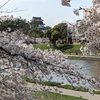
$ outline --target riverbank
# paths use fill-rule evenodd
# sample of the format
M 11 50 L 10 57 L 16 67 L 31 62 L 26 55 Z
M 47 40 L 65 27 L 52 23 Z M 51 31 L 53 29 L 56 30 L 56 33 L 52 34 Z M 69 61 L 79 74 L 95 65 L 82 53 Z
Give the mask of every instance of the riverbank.
M 64 95 L 68 95 L 78 97 L 80 97 L 80 99 L 81 100 L 81 98 L 85 98 L 89 100 L 100 100 L 100 95 L 92 94 L 88 92 L 83 92 L 71 90 L 67 89 L 59 88 L 55 86 L 54 87 L 52 86 L 53 87 L 49 86 L 45 86 L 47 87 L 45 88 L 50 90 L 50 92 L 58 93 L 56 92 L 62 91 L 62 93 L 60 94 Z M 38 88 L 42 89 L 43 87 L 43 86 L 39 84 L 29 83 L 28 83 L 27 87 L 35 89 L 40 89 Z M 56 90 L 58 91 L 55 91 Z
M 68 55 L 69 60 L 70 59 L 74 59 L 79 60 L 79 59 L 84 60 L 100 60 L 100 56 L 97 55 L 93 56 L 83 56 L 81 52 L 80 53 L 80 49 L 81 45 L 79 44 L 74 45 L 70 45 L 58 44 L 56 49 L 55 47 L 54 49 L 53 45 L 47 46 L 47 44 L 36 44 L 38 45 L 34 45 L 34 47 L 35 49 L 40 48 L 42 50 L 46 50 L 44 49 L 50 50 L 50 49 L 54 50 L 58 50 L 63 51 L 61 52 L 67 55 Z
M 100 60 L 100 57 L 98 56 L 87 56 L 75 55 L 67 55 L 68 57 L 68 59 L 72 59 L 81 60 L 96 60 L 94 61 Z

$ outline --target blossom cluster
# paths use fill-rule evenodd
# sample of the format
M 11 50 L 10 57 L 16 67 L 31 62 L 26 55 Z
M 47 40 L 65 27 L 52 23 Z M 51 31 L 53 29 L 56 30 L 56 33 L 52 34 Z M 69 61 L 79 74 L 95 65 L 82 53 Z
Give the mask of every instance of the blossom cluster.
M 83 15 L 84 15 L 82 20 L 76 22 L 75 28 L 76 32 L 80 34 L 84 34 L 87 41 L 88 42 L 89 42 L 86 47 L 89 51 L 91 51 L 93 52 L 89 54 L 92 55 L 90 54 L 95 54 L 95 50 L 98 52 L 100 52 L 100 47 L 99 49 L 100 45 L 99 43 L 100 35 L 100 0 L 92 0 L 93 4 L 94 5 L 88 8 L 84 8 L 80 7 L 78 9 L 74 9 L 73 11 L 75 15 L 76 14 L 78 17 L 79 15 L 79 11 L 82 10 L 83 10 Z M 68 4 L 70 4 L 70 0 L 62 0 L 62 5 L 64 6 L 66 6 L 64 5 L 69 6 Z M 89 43 L 89 47 L 88 45 Z M 85 49 L 84 51 L 86 51 Z
M 0 18 L 0 22 L 3 22 L 7 20 L 12 20 L 13 21 L 18 19 L 22 19 L 19 15 L 19 18 L 16 18 L 12 16 L 14 15 L 8 16 L 10 15 L 4 15 L 6 16 L 1 16 Z
M 70 4 L 70 0 L 63 0 L 61 1 L 63 6 L 67 6 L 70 7 L 71 5 Z
M 31 44 L 27 45 L 25 42 L 29 37 L 21 32 L 20 31 L 16 31 L 11 33 L 3 32 L 0 33 L 0 69 L 0 99 L 2 100 L 5 98 L 7 98 L 7 100 L 18 100 L 24 98 L 27 100 L 34 100 L 35 93 L 39 93 L 45 91 L 40 89 L 38 90 L 36 90 L 36 88 L 31 89 L 25 88 L 26 84 L 27 84 L 24 79 L 26 77 L 33 79 L 36 82 L 42 82 L 42 80 L 45 76 L 49 82 L 50 81 L 53 79 L 53 76 L 47 77 L 47 76 L 52 74 L 50 73 L 55 73 L 59 79 L 60 75 L 63 79 L 61 82 L 62 85 L 64 79 L 65 80 L 66 80 L 71 84 L 85 85 L 85 84 L 89 83 L 96 84 L 94 85 L 98 88 L 100 88 L 100 84 L 97 80 L 90 76 L 85 75 L 82 73 L 80 73 L 80 70 L 82 70 L 82 68 L 78 69 L 75 65 L 68 63 L 66 63 L 67 56 L 61 53 L 61 51 L 57 51 L 57 50 L 54 51 L 50 49 L 49 51 L 47 50 L 41 51 L 43 50 L 38 49 L 34 49 L 33 45 Z M 44 85 L 43 87 L 45 87 Z
M 76 30 L 76 32 L 80 34 L 84 34 L 87 41 L 88 42 L 86 48 L 90 50 L 88 51 L 92 51 L 93 52 L 89 54 L 92 55 L 90 54 L 95 54 L 96 51 L 100 52 L 100 46 L 99 42 L 100 36 L 100 0 L 92 0 L 93 4 L 94 5 L 88 8 L 85 8 L 79 7 L 79 9 L 74 9 L 73 13 L 74 11 L 74 15 L 75 13 L 78 17 L 79 15 L 79 11 L 82 10 L 83 10 L 83 15 L 84 15 L 82 20 L 78 21 L 77 22 L 75 26 Z M 66 2 L 69 3 L 71 2 L 67 0 L 61 0 L 66 3 L 63 3 L 67 6 Z M 89 47 L 88 45 L 89 43 Z

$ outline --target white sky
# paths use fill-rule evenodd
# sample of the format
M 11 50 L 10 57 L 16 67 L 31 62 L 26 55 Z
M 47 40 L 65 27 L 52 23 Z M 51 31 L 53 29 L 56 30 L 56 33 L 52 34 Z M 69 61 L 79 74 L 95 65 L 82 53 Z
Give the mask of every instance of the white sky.
M 63 21 L 63 20 L 67 20 L 68 22 L 72 23 L 79 19 L 82 19 L 82 11 L 80 15 L 81 16 L 78 16 L 74 15 L 73 10 L 73 8 L 77 8 L 81 6 L 82 7 L 88 7 L 92 6 L 92 0 L 72 0 L 71 3 L 72 6 L 71 7 L 63 6 L 61 4 L 61 0 L 9 0 L 11 1 L 0 10 L 11 10 L 17 8 L 21 10 L 22 10 L 24 11 L 9 14 L 7 13 L 1 13 L 1 16 L 6 15 L 14 15 L 14 17 L 16 17 L 23 16 L 21 17 L 30 21 L 34 15 L 34 17 L 38 16 L 36 17 L 42 17 L 42 20 L 43 18 L 45 24 L 47 25 L 45 26 L 50 26 L 52 27 L 57 24 Z M 7 0 L 0 0 L 0 5 L 4 4 Z

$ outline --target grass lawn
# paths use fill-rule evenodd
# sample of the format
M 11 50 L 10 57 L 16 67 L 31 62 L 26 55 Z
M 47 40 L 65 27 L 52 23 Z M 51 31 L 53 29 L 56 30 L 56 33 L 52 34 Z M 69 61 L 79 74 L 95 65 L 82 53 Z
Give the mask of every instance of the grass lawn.
M 71 52 L 72 55 L 76 55 L 77 52 L 79 54 L 77 55 L 82 55 L 82 54 L 79 49 L 80 49 L 81 45 L 80 44 L 78 45 L 71 45 L 59 44 L 58 43 L 57 48 L 54 48 L 52 44 L 48 47 L 47 44 L 36 44 L 38 45 L 34 45 L 34 47 L 35 49 L 40 48 L 42 50 L 48 49 L 49 51 L 50 48 L 54 50 L 56 49 L 61 51 L 65 54 L 70 54 Z
M 40 93 L 38 94 L 34 94 L 39 97 L 40 100 L 88 100 L 88 99 L 81 98 L 73 96 L 63 95 L 61 96 L 60 94 L 51 92 L 47 92 L 49 93 L 47 94 L 48 95 Z M 50 99 L 47 98 L 47 96 L 49 97 Z
M 48 86 L 57 86 L 59 88 L 69 89 L 77 91 L 86 92 L 88 92 L 88 89 L 86 88 L 75 86 L 67 85 L 69 84 L 62 85 L 56 82 L 44 81 L 46 82 L 42 83 Z M 23 79 L 30 83 L 36 83 L 34 80 L 27 77 L 26 77 Z M 100 95 L 100 91 L 95 91 L 94 89 L 94 94 L 96 94 Z M 40 84 L 41 84 L 41 83 L 40 82 Z
M 42 50 L 48 49 L 48 51 L 51 47 L 52 50 L 57 50 L 55 49 L 62 51 L 62 53 L 69 55 L 78 55 L 75 57 L 73 56 L 69 59 L 80 59 L 81 57 L 82 56 L 83 56 L 80 50 L 80 47 L 83 45 L 79 44 L 71 45 L 61 44 L 57 44 L 57 48 L 54 48 L 52 44 L 48 47 L 47 44 L 38 44 L 34 45 L 34 47 L 35 49 L 40 48 Z M 95 57 L 99 57 L 99 55 L 95 54 L 96 55 L 92 55 Z M 85 46 L 84 43 L 83 46 Z
M 82 46 L 80 45 L 71 45 L 59 44 L 58 43 L 57 48 L 54 48 L 52 44 L 48 47 L 47 44 L 37 44 L 33 46 L 35 47 L 33 48 L 40 48 L 42 50 L 48 49 L 52 48 L 52 49 L 65 50 L 72 49 L 77 50 Z
M 59 88 L 69 89 L 77 91 L 86 92 L 88 92 L 88 89 L 86 88 L 76 86 L 68 85 L 69 84 L 62 85 L 56 82 L 45 81 L 42 83 L 48 86 L 57 86 Z M 23 79 L 30 83 L 34 83 L 36 82 L 32 79 L 26 77 Z M 97 92 L 99 95 L 100 93 L 100 91 L 96 91 L 95 90 L 95 94 Z M 41 84 L 41 83 L 40 82 L 40 84 Z
M 69 89 L 77 91 L 86 92 L 88 92 L 88 89 L 86 88 L 81 87 L 77 86 L 67 85 L 69 84 L 62 85 L 56 82 L 45 81 L 44 84 L 50 86 L 57 86 L 59 88 Z
M 51 47 L 54 51 L 55 48 L 53 48 L 53 45 L 50 45 L 48 48 L 47 44 L 38 44 L 34 45 L 34 47 L 35 49 L 40 48 L 42 50 L 48 49 L 48 51 Z

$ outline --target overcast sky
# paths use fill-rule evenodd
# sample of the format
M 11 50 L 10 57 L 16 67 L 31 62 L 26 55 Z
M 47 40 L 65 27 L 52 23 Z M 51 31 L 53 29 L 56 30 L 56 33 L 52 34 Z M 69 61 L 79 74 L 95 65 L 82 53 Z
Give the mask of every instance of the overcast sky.
M 0 10 L 11 10 L 17 8 L 20 10 L 24 10 L 19 12 L 7 14 L 8 13 L 1 13 L 1 16 L 6 15 L 14 15 L 14 17 L 17 17 L 22 16 L 22 18 L 27 19 L 29 21 L 31 20 L 33 16 L 36 17 L 42 17 L 42 20 L 43 18 L 45 24 L 47 25 L 45 26 L 50 26 L 52 27 L 57 24 L 65 20 L 71 23 L 74 23 L 76 20 L 81 19 L 82 19 L 82 13 L 81 11 L 80 16 L 78 16 L 74 15 L 73 10 L 75 8 L 77 8 L 81 6 L 82 7 L 88 7 L 92 6 L 92 0 L 72 0 L 71 3 L 71 7 L 63 6 L 61 4 L 61 0 L 9 0 L 11 1 Z M 0 5 L 4 4 L 7 0 L 0 0 Z

